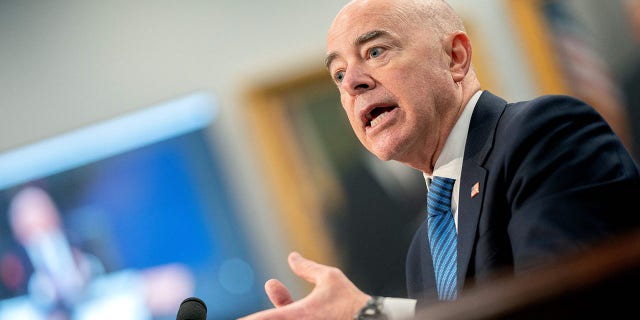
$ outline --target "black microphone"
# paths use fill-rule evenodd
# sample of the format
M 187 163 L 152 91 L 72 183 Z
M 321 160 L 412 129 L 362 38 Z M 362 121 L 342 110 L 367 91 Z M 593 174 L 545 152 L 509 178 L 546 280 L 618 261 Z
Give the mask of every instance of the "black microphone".
M 179 308 L 177 315 L 176 320 L 206 320 L 207 312 L 207 308 L 204 302 L 200 299 L 196 297 L 189 297 L 182 301 Z

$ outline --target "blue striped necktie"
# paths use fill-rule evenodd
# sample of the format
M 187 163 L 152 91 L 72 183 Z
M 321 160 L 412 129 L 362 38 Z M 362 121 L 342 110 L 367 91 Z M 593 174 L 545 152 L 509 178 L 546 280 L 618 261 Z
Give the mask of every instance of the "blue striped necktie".
M 454 300 L 457 296 L 456 282 L 457 270 L 457 237 L 455 224 L 453 215 L 451 211 L 451 196 L 455 179 L 434 176 L 432 180 L 428 192 L 427 206 L 428 214 L 428 234 L 436 279 L 438 295 L 440 300 Z

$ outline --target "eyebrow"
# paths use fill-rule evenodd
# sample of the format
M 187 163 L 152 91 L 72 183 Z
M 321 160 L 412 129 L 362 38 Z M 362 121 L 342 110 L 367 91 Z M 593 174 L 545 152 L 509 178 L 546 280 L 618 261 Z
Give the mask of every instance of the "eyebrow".
M 357 47 L 361 46 L 366 43 L 374 40 L 381 37 L 390 35 L 390 33 L 386 31 L 382 30 L 372 30 L 361 35 L 357 37 L 354 42 L 354 46 Z M 325 58 L 325 65 L 328 70 L 333 60 L 334 60 L 340 55 L 336 52 L 330 52 Z

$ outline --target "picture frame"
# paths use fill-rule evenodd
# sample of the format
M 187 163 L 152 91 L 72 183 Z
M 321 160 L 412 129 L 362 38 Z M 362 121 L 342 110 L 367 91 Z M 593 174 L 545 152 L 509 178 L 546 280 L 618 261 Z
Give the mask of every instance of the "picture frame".
M 377 159 L 360 144 L 352 130 L 340 103 L 339 92 L 323 67 L 285 80 L 253 87 L 248 94 L 249 103 L 248 116 L 255 144 L 270 193 L 275 201 L 278 220 L 290 245 L 304 255 L 322 263 L 339 267 L 362 290 L 375 294 L 393 296 L 405 296 L 404 261 L 413 234 L 426 215 L 426 185 L 420 172 L 393 161 L 387 162 Z
M 595 47 L 595 36 L 586 27 L 583 20 L 577 15 L 576 2 L 561 0 L 507 0 L 507 4 L 517 33 L 529 64 L 529 68 L 538 87 L 539 94 L 550 94 L 571 95 L 589 104 L 600 113 L 630 152 L 634 149 L 634 139 L 630 114 L 634 105 L 627 105 L 624 95 L 609 63 Z

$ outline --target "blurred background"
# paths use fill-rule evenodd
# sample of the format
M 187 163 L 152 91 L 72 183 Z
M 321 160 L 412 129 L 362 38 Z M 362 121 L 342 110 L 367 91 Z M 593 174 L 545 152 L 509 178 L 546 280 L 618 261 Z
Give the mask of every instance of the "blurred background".
M 270 307 L 261 287 L 268 278 L 280 278 L 299 298 L 312 288 L 289 272 L 285 257 L 292 249 L 323 263 L 339 266 L 362 290 L 376 295 L 404 296 L 404 255 L 412 234 L 424 217 L 426 189 L 421 174 L 392 162 L 382 162 L 369 155 L 357 142 L 340 107 L 337 92 L 323 66 L 326 30 L 345 0 L 198 1 L 0 1 L 0 281 L 0 319 L 106 319 L 174 319 L 180 300 L 195 294 L 207 302 L 210 318 L 229 318 Z M 450 0 L 465 21 L 473 43 L 473 60 L 484 88 L 513 101 L 548 93 L 573 94 L 595 105 L 637 159 L 640 153 L 640 0 Z M 17 212 L 30 212 L 22 223 Z

